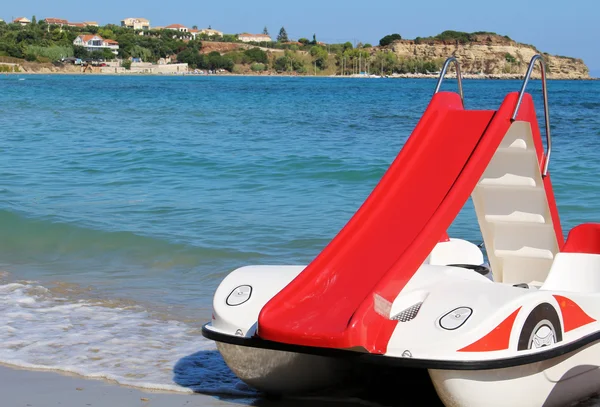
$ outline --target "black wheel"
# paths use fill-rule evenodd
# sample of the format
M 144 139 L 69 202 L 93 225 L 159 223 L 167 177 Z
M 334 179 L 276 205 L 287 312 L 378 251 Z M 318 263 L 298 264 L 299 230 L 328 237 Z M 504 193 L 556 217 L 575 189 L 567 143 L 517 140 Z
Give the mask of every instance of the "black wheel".
M 558 315 L 554 307 L 547 303 L 542 303 L 533 309 L 527 318 L 522 328 L 518 344 L 518 351 L 524 350 L 537 349 L 551 345 L 562 341 L 562 329 Z

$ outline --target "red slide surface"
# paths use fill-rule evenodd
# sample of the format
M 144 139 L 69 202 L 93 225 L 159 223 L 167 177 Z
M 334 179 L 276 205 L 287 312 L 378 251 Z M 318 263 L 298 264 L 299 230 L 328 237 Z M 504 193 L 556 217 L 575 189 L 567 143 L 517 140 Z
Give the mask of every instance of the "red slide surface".
M 435 95 L 406 144 L 369 197 L 341 231 L 307 267 L 302 273 L 262 308 L 258 321 L 258 335 L 263 339 L 297 345 L 345 349 L 358 348 L 374 353 L 384 353 L 397 321 L 390 320 L 385 310 L 414 274 L 464 205 L 511 124 L 510 117 L 518 95 L 509 94 L 497 112 L 464 110 L 458 94 L 442 92 Z M 532 122 L 535 138 L 539 134 L 531 97 L 526 94 L 518 119 Z

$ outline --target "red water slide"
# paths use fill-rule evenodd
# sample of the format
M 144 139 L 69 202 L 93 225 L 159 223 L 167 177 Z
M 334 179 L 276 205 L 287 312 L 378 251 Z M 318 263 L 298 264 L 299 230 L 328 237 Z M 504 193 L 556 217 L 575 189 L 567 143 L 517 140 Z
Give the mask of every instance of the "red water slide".
M 391 303 L 423 262 L 464 205 L 511 124 L 510 118 L 517 99 L 517 93 L 508 95 L 499 111 L 464 110 L 459 96 L 454 93 L 442 92 L 435 95 L 404 147 L 366 201 L 339 233 L 307 267 L 302 273 L 263 307 L 258 320 L 258 335 L 263 339 L 296 345 L 345 349 L 358 348 L 374 353 L 384 353 L 397 322 L 376 307 L 375 298 L 381 303 Z M 526 94 L 518 120 L 530 121 L 539 140 L 539 131 L 531 98 Z

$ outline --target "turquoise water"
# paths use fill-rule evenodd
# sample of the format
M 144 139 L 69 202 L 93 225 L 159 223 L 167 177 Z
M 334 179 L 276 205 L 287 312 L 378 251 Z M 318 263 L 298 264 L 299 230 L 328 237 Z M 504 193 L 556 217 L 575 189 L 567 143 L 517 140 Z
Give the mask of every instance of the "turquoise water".
M 0 270 L 6 272 L 0 303 L 12 312 L 32 314 L 38 326 L 6 317 L 4 323 L 17 329 L 7 338 L 17 342 L 0 350 L 0 360 L 16 364 L 53 367 L 89 375 L 109 376 L 123 382 L 150 387 L 171 386 L 172 366 L 181 357 L 202 349 L 215 349 L 197 331 L 210 316 L 212 295 L 219 282 L 231 269 L 248 264 L 306 264 L 322 249 L 363 202 L 405 142 L 428 104 L 436 82 L 432 80 L 226 77 L 106 77 L 25 75 L 0 77 Z M 600 82 L 549 82 L 550 113 L 554 146 L 550 168 L 565 234 L 578 223 L 599 221 Z M 157 336 L 166 339 L 155 348 L 168 353 L 142 354 L 131 341 L 131 350 L 139 361 L 139 369 L 132 373 L 116 366 L 119 355 L 110 336 L 76 347 L 78 336 L 110 326 L 119 326 L 119 338 Z M 38 325 L 76 317 L 53 308 L 81 304 L 84 312 L 73 326 L 82 328 L 61 352 L 28 349 L 26 337 L 60 342 L 60 332 L 51 340 Z M 518 91 L 521 82 L 468 80 L 464 83 L 466 108 L 497 109 L 507 92 Z M 450 230 L 452 236 L 480 242 L 481 238 L 469 203 Z M 529 84 L 542 118 L 539 80 Z M 94 366 L 88 353 L 101 343 L 102 362 Z M 162 375 L 143 370 L 148 358 L 165 360 L 154 366 Z M 234 383 L 224 392 L 249 391 Z M 50 313 L 56 311 L 55 319 L 39 317 Z M 106 320 L 92 318 L 106 311 Z M 449 80 L 446 87 L 453 90 L 456 83 Z M 200 390 L 214 389 L 200 384 Z

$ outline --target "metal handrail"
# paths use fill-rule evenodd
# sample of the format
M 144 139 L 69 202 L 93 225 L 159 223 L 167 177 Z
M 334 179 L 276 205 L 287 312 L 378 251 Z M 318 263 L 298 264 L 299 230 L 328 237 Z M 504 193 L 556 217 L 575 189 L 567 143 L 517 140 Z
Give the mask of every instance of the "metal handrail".
M 462 78 L 459 61 L 454 57 L 449 57 L 445 62 L 439 76 L 436 88 L 435 87 L 434 95 L 440 91 L 441 86 L 449 65 L 453 62 L 455 65 L 457 77 L 459 94 L 461 98 L 462 104 L 464 108 L 464 97 L 462 83 Z
M 541 55 L 537 54 L 532 57 L 523 83 L 521 88 L 516 106 L 513 114 L 511 118 L 513 122 L 515 121 L 525 92 L 525 90 L 535 66 L 535 62 L 539 60 L 541 69 L 542 88 L 544 105 L 545 122 L 547 151 L 545 156 L 545 160 L 542 173 L 543 178 L 547 175 L 552 147 L 550 128 L 548 103 L 546 79 L 546 69 L 545 64 Z

